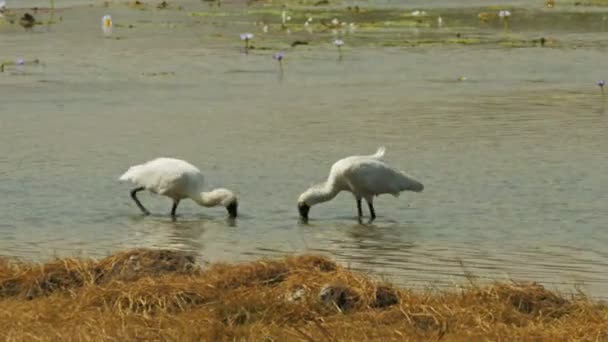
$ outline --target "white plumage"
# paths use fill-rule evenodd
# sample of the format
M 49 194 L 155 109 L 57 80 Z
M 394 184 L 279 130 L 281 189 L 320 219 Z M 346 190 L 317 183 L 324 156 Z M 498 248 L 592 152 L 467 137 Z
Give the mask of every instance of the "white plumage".
M 382 160 L 385 154 L 385 147 L 380 147 L 375 154 L 364 156 L 352 156 L 339 160 L 333 164 L 326 182 L 313 186 L 300 195 L 298 202 L 298 207 L 303 221 L 308 221 L 308 212 L 313 205 L 331 200 L 341 191 L 350 191 L 354 196 L 357 203 L 359 221 L 362 216 L 361 199 L 365 199 L 368 204 L 370 212 L 370 221 L 376 217 L 373 205 L 373 197 L 383 194 L 391 194 L 398 198 L 400 191 L 410 191 L 421 192 L 425 188 L 422 184 L 404 172 L 390 166 Z
M 204 207 L 225 206 L 231 217 L 236 217 L 238 203 L 236 195 L 231 191 L 227 189 L 221 188 L 206 192 L 204 191 L 204 178 L 200 170 L 186 161 L 172 158 L 158 158 L 140 165 L 136 165 L 129 168 L 119 179 L 121 181 L 129 181 L 138 186 L 131 191 L 131 196 L 140 209 L 145 215 L 149 214 L 148 210 L 141 204 L 136 195 L 137 192 L 144 190 L 171 198 L 173 202 L 171 214 L 174 218 L 177 206 L 182 199 L 189 198 Z

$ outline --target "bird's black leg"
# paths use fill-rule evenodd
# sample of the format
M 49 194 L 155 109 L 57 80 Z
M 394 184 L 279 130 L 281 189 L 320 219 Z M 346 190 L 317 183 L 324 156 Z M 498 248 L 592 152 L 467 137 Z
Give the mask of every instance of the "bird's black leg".
M 143 213 L 144 215 L 148 215 L 151 213 L 141 204 L 136 195 L 137 192 L 145 190 L 145 187 L 139 187 L 134 189 L 130 191 L 131 198 L 132 198 Z
M 358 219 L 361 224 L 362 215 L 362 212 L 361 199 L 359 198 L 356 199 L 357 204 L 358 214 Z
M 372 202 L 368 202 L 368 205 L 370 213 L 370 224 L 376 217 L 375 211 L 373 205 L 373 203 Z
M 171 216 L 175 219 L 176 215 L 176 210 L 179 203 L 179 200 L 174 200 L 171 212 Z

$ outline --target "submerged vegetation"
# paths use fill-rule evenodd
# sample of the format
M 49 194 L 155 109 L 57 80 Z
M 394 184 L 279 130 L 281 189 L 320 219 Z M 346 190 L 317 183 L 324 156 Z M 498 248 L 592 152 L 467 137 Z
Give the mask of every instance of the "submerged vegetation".
M 306 255 L 236 264 L 214 264 L 203 268 L 196 264 L 194 256 L 175 251 L 138 249 L 124 252 L 97 261 L 71 258 L 54 260 L 44 264 L 35 264 L 0 258 L 0 339 L 5 340 L 28 340 L 35 336 L 38 340 L 232 340 L 241 338 L 270 341 L 279 340 L 327 341 L 348 340 L 423 340 L 443 338 L 450 340 L 533 338 L 539 340 L 560 340 L 565 337 L 576 340 L 603 340 L 608 338 L 608 308 L 581 295 L 565 297 L 533 283 L 501 283 L 479 286 L 473 284 L 447 291 L 432 290 L 417 292 L 399 288 L 350 271 L 323 257 Z

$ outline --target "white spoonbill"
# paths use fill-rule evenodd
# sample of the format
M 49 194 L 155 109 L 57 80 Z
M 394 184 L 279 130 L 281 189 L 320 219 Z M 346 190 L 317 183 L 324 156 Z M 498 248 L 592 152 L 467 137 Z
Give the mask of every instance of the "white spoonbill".
M 365 199 L 368 204 L 370 213 L 370 223 L 376 217 L 373 205 L 373 197 L 383 194 L 391 194 L 397 198 L 400 192 L 406 190 L 420 192 L 424 189 L 423 185 L 404 172 L 390 166 L 381 160 L 385 154 L 385 147 L 380 147 L 375 154 L 364 156 L 350 156 L 335 162 L 331 168 L 327 181 L 313 186 L 300 195 L 298 202 L 299 213 L 304 222 L 308 221 L 308 216 L 310 209 L 313 205 L 331 200 L 341 191 L 349 191 L 354 195 L 357 205 L 359 222 L 362 217 L 361 198 Z
M 129 168 L 119 179 L 121 181 L 129 181 L 138 186 L 129 192 L 133 200 L 145 215 L 149 215 L 149 211 L 141 204 L 136 195 L 138 191 L 147 190 L 153 193 L 169 197 L 173 200 L 173 206 L 171 212 L 171 216 L 175 218 L 177 207 L 181 199 L 190 198 L 198 204 L 206 207 L 223 206 L 227 209 L 229 216 L 233 218 L 237 216 L 238 201 L 236 195 L 228 189 L 220 188 L 207 192 L 203 192 L 204 178 L 199 169 L 187 162 L 182 160 L 170 158 L 158 158 L 140 165 L 136 165 Z

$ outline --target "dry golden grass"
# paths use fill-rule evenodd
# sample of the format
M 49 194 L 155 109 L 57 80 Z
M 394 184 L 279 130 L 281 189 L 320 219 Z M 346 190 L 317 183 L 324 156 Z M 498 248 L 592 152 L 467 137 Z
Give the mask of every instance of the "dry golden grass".
M 545 340 L 549 341 L 582 340 L 597 341 L 608 340 L 608 308 L 582 297 L 565 298 L 536 284 L 507 283 L 459 288 L 444 292 L 398 289 L 340 267 L 328 259 L 317 256 L 298 256 L 233 265 L 215 264 L 203 270 L 194 263 L 194 258 L 180 252 L 155 250 L 132 250 L 100 260 L 58 259 L 43 265 L 0 259 L 0 340 L 19 340 L 93 340 L 234 341 L 305 341 L 424 340 L 477 341 Z

